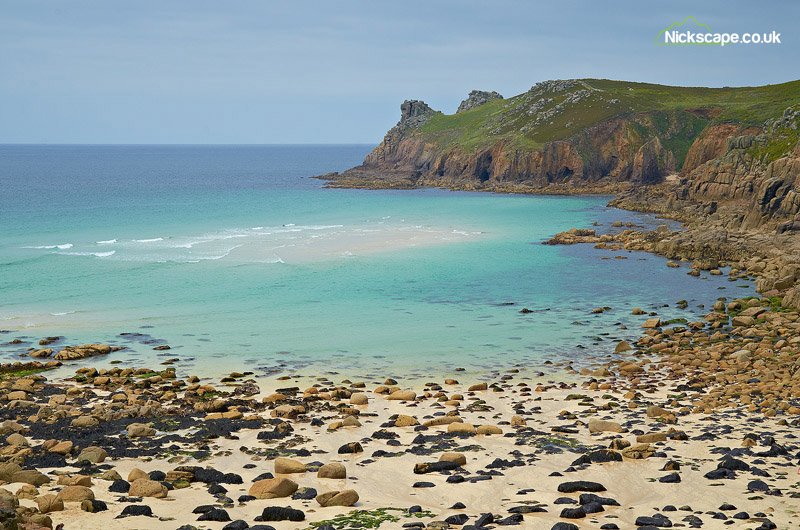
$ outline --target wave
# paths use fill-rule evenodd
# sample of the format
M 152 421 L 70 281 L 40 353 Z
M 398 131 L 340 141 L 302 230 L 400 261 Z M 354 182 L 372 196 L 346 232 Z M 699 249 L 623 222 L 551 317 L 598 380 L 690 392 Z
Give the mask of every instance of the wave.
M 74 314 L 78 311 L 73 310 L 72 311 L 58 312 L 51 312 L 50 315 L 53 316 L 63 316 L 73 314 Z
M 108 245 L 117 243 L 117 239 L 112 239 L 108 240 L 105 240 L 97 241 L 96 244 L 101 245 Z
M 142 239 L 135 239 L 132 241 L 139 243 L 149 243 L 162 241 L 165 239 L 161 237 L 156 237 L 158 238 Z
M 69 256 L 92 256 L 100 258 L 108 257 L 113 255 L 117 252 L 112 250 L 107 252 L 57 252 L 56 254 L 60 255 Z
M 63 243 L 65 244 L 49 245 L 27 246 L 21 247 L 28 249 L 46 249 L 50 250 L 54 249 L 65 250 L 72 248 L 74 244 L 68 243 Z

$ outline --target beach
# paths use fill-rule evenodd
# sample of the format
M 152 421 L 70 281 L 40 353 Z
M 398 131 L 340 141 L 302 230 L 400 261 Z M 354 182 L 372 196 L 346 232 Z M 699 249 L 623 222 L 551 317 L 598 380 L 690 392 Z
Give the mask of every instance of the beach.
M 16 506 L 26 528 L 189 528 L 486 528 L 511 525 L 523 528 L 634 528 L 693 527 L 792 528 L 797 526 L 796 426 L 799 418 L 796 347 L 800 340 L 800 314 L 767 297 L 749 297 L 712 303 L 703 318 L 662 320 L 658 312 L 633 308 L 637 339 L 590 350 L 580 362 L 544 360 L 539 364 L 496 361 L 494 370 L 454 368 L 446 372 L 404 377 L 372 370 L 293 370 L 270 376 L 220 371 L 216 377 L 177 374 L 172 359 L 150 367 L 113 366 L 113 359 L 125 350 L 104 344 L 53 348 L 46 337 L 23 364 L 4 364 L 0 396 L 7 404 L 1 429 L 6 440 L 0 472 L 3 505 Z M 595 244 L 599 247 L 644 247 L 647 235 L 630 231 L 611 237 L 575 230 L 554 236 L 552 244 Z

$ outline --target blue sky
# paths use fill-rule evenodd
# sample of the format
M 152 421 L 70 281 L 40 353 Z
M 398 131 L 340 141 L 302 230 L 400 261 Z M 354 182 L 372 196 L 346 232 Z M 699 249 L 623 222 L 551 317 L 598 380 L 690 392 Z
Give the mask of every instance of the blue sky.
M 230 1 L 0 0 L 0 143 L 376 143 L 397 120 L 402 99 L 421 99 L 449 114 L 472 88 L 496 90 L 507 96 L 521 93 L 538 81 L 557 78 L 598 77 L 694 86 L 757 85 L 798 79 L 800 2 L 719 0 L 693 1 L 585 1 L 437 0 L 392 2 L 377 0 L 276 0 Z M 717 32 L 781 31 L 783 43 L 779 46 L 659 47 L 652 42 L 658 31 L 690 14 Z

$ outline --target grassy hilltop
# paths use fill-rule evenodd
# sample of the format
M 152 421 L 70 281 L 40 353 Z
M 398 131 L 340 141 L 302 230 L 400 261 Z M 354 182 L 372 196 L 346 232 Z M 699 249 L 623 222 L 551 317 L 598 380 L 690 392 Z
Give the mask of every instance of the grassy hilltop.
M 657 124 L 668 127 L 669 117 L 679 113 L 687 114 L 682 121 L 685 126 L 695 131 L 687 131 L 692 138 L 710 122 L 724 123 L 730 122 L 759 126 L 766 120 L 781 115 L 785 108 L 800 102 L 800 80 L 780 84 L 757 87 L 723 88 L 679 87 L 643 83 L 595 79 L 583 79 L 570 81 L 550 81 L 537 84 L 529 91 L 511 98 L 494 100 L 467 111 L 449 115 L 437 113 L 418 130 L 425 140 L 443 146 L 458 146 L 469 149 L 486 147 L 504 140 L 517 147 L 535 149 L 555 140 L 565 140 L 594 125 L 615 117 L 623 117 L 641 113 L 652 113 Z

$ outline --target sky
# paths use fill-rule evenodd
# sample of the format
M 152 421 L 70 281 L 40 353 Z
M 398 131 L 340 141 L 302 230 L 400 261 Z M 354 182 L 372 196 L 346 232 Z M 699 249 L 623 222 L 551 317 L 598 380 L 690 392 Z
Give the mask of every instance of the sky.
M 422 99 L 438 110 L 451 114 L 471 89 L 496 90 L 508 97 L 527 91 L 534 83 L 549 79 L 595 77 L 692 86 L 733 86 L 777 83 L 797 79 L 800 53 L 800 1 L 682 0 L 557 0 L 401 0 L 228 0 L 136 0 L 0 0 L 0 143 L 378 143 L 399 117 L 399 104 L 405 99 Z M 659 31 L 690 14 L 716 32 L 781 32 L 781 45 L 706 47 L 662 47 L 653 43 Z

